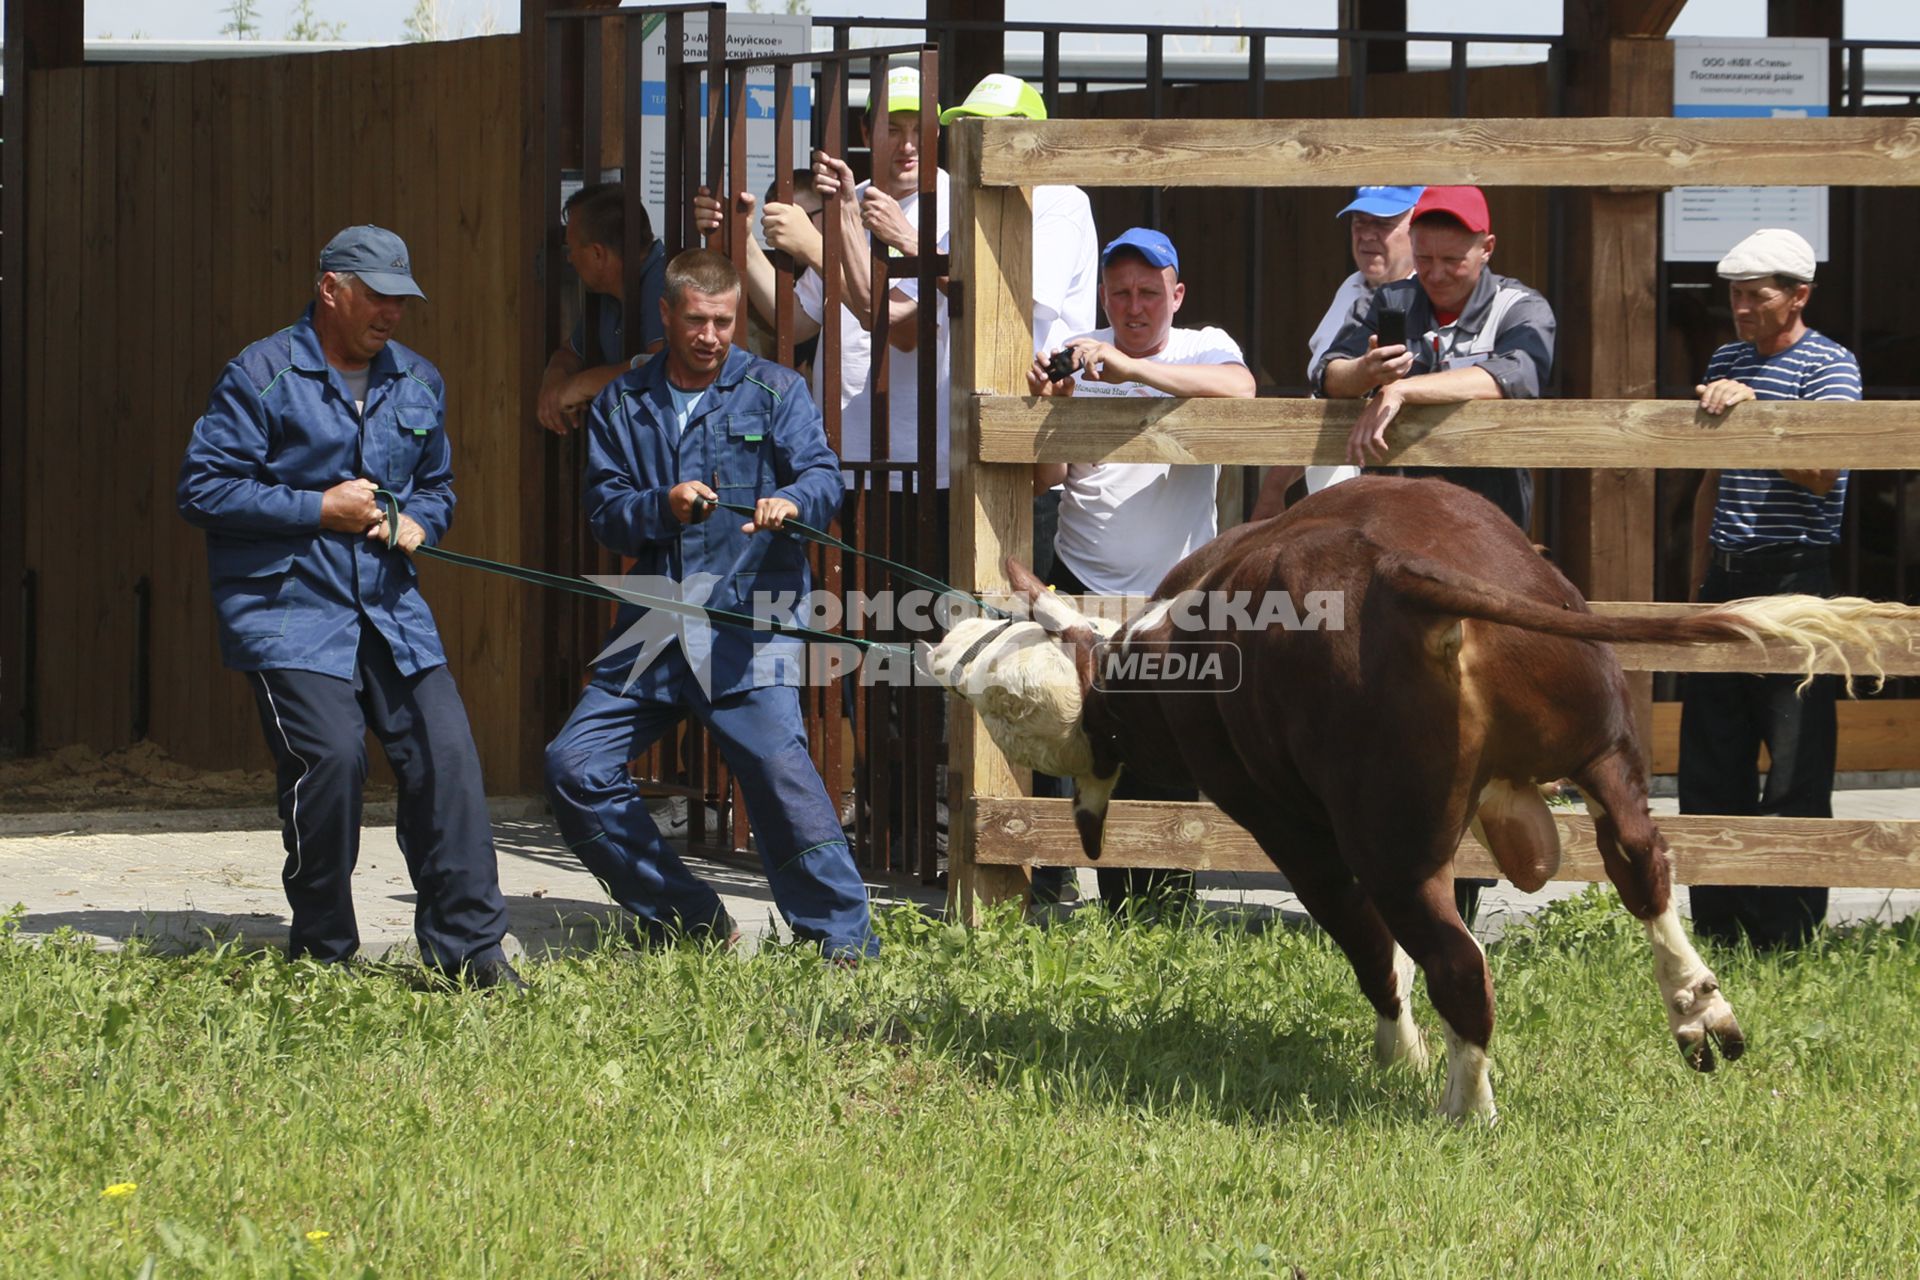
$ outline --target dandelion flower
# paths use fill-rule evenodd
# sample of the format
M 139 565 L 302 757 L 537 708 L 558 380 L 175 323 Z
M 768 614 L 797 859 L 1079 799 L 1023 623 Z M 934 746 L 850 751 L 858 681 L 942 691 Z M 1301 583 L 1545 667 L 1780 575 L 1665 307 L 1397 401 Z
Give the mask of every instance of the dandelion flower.
M 330 1238 L 331 1233 L 324 1230 L 311 1230 L 305 1233 L 305 1239 L 311 1243 L 317 1245 Z
M 137 1189 L 137 1183 L 131 1182 L 122 1182 L 109 1185 L 100 1192 L 102 1198 L 120 1198 L 133 1194 Z

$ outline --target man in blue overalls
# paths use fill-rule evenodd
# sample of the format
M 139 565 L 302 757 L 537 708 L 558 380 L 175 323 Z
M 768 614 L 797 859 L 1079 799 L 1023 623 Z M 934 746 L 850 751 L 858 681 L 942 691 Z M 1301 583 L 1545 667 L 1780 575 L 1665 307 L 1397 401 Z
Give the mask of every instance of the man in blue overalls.
M 349 882 L 358 851 L 367 728 L 380 739 L 399 784 L 398 842 L 418 894 L 414 927 L 426 964 L 479 986 L 522 985 L 500 949 L 507 925 L 477 750 L 430 611 L 416 585 L 411 551 L 445 536 L 454 506 L 443 380 L 432 364 L 392 339 L 409 297 L 425 297 L 412 278 L 405 244 L 390 230 L 360 225 L 341 232 L 321 252 L 314 302 L 294 325 L 247 348 L 227 366 L 189 443 L 176 492 L 180 514 L 207 534 L 211 588 L 225 664 L 247 674 L 277 770 L 287 861 L 282 875 L 291 908 L 290 956 L 345 963 L 360 945 Z
M 632 645 L 630 636 L 667 621 L 630 603 L 622 607 L 586 691 L 545 755 L 549 794 L 562 834 L 574 852 L 636 919 L 641 938 L 656 945 L 680 936 L 726 942 L 734 926 L 712 888 L 694 876 L 661 836 L 626 766 L 691 713 L 709 729 L 740 785 L 776 905 L 796 936 L 817 942 L 828 957 L 847 961 L 877 954 L 865 890 L 820 775 L 811 764 L 797 688 L 804 666 L 797 641 L 731 626 L 683 625 L 663 644 Z M 584 504 L 593 534 L 608 549 L 634 559 L 631 575 L 653 595 L 685 585 L 690 600 L 711 585 L 706 607 L 764 618 L 769 600 L 804 597 L 810 578 L 802 543 L 776 532 L 788 518 L 823 528 L 838 510 L 842 489 L 838 460 L 827 445 L 819 414 L 798 374 L 731 346 L 742 282 L 729 260 L 710 250 L 691 250 L 671 260 L 661 307 L 666 329 L 666 357 L 622 376 L 597 397 L 588 412 Z M 746 523 L 702 504 L 713 499 L 754 509 Z

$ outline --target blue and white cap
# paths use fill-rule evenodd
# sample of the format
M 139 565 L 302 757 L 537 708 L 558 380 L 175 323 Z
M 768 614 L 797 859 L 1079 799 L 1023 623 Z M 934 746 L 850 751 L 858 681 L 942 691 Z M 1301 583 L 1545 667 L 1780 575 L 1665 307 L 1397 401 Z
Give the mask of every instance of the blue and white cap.
M 1143 256 L 1149 264 L 1157 268 L 1171 267 L 1178 272 L 1180 259 L 1169 237 L 1159 231 L 1142 227 L 1133 227 L 1122 233 L 1107 244 L 1100 255 L 1103 266 L 1109 262 L 1116 252 L 1125 249 L 1133 250 Z
M 1423 193 L 1424 186 L 1361 186 L 1356 189 L 1356 198 L 1339 211 L 1338 217 L 1356 211 L 1379 217 L 1396 217 L 1412 209 Z

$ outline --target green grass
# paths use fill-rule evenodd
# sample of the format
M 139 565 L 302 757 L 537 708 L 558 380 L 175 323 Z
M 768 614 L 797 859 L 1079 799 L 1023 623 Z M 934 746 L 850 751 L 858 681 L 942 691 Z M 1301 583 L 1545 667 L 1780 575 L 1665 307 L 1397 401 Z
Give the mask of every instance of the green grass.
M 1441 1075 L 1380 1074 L 1368 1063 L 1373 1021 L 1342 959 L 1317 932 L 1109 927 L 1091 914 L 1047 931 L 1003 921 L 972 933 L 904 913 L 887 918 L 885 959 L 848 974 L 796 950 L 746 958 L 688 950 L 642 958 L 612 950 L 529 967 L 530 997 L 422 993 L 390 975 L 354 978 L 224 949 L 178 958 L 0 939 L 0 1275 L 317 1276 L 1455 1276 L 1914 1276 L 1920 1269 L 1920 930 L 1865 928 L 1788 959 L 1710 952 L 1752 1043 L 1747 1058 L 1704 1078 L 1687 1071 L 1665 1033 L 1644 943 L 1607 892 L 1561 905 L 1490 953 L 1502 1014 L 1494 1045 L 1499 1125 L 1455 1127 L 1432 1116 Z M 1419 1004 L 1438 1059 L 1437 1021 Z

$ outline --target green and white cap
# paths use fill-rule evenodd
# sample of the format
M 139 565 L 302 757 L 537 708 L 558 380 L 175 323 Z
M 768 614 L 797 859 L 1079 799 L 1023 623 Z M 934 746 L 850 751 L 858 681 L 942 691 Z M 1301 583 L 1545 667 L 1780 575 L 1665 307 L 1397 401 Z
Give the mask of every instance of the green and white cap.
M 921 106 L 921 79 L 918 67 L 896 63 L 888 70 L 885 89 L 885 110 L 887 114 L 904 111 L 919 111 Z
M 1047 120 L 1048 114 L 1042 97 L 1030 84 L 1015 76 L 1004 74 L 991 74 L 982 79 L 973 89 L 962 104 L 941 113 L 940 122 L 945 125 L 962 116 L 993 117 L 1020 117 L 1037 120 Z

